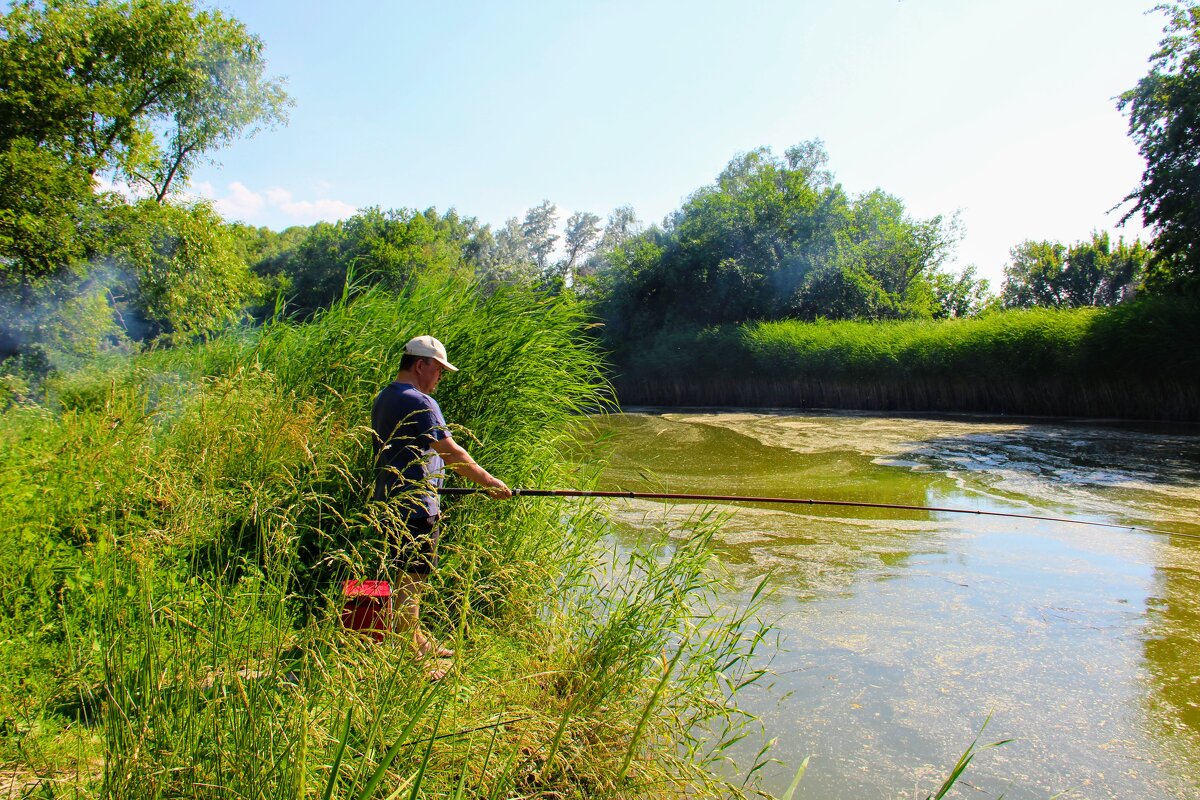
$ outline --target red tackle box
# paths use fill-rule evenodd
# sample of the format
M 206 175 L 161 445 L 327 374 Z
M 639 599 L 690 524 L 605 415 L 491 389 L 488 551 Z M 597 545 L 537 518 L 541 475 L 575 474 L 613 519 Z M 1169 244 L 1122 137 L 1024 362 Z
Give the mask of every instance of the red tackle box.
M 364 581 L 346 580 L 343 585 L 344 604 L 341 618 L 345 628 L 359 632 L 372 638 L 376 641 L 382 641 L 386 632 L 390 630 L 392 613 L 392 594 L 389 582 L 374 580 Z

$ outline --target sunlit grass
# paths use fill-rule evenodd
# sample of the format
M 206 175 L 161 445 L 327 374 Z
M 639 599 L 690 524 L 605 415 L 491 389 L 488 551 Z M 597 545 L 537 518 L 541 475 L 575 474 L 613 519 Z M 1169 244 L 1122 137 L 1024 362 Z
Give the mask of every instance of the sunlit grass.
M 381 577 L 377 512 L 370 506 L 371 434 L 365 426 L 371 398 L 393 375 L 403 343 L 416 333 L 435 332 L 462 371 L 439 388 L 439 401 L 476 458 L 514 486 L 588 485 L 595 471 L 565 458 L 582 415 L 607 403 L 600 359 L 581 332 L 586 320 L 572 302 L 503 291 L 485 298 L 464 284 L 443 280 L 416 284 L 402 297 L 369 291 L 301 326 L 284 322 L 192 347 L 160 351 L 56 377 L 41 402 L 9 407 L 0 424 L 0 686 L 0 757 L 13 782 L 52 796 L 167 797 L 623 797 L 751 793 L 755 783 L 732 785 L 712 768 L 753 723 L 731 702 L 737 687 L 762 676 L 751 663 L 763 640 L 752 608 L 720 612 L 708 563 L 713 521 L 698 518 L 667 552 L 650 549 L 616 557 L 605 551 L 606 520 L 593 506 L 549 500 L 448 502 L 442 565 L 423 604 L 427 626 L 459 652 L 446 678 L 435 684 L 396 636 L 374 645 L 340 628 L 338 587 L 345 577 Z
M 977 318 L 931 321 L 858 322 L 851 321 L 807 323 L 789 320 L 701 330 L 671 330 L 631 351 L 620 366 L 617 386 L 623 403 L 674 405 L 736 405 L 756 407 L 820 407 L 923 411 L 931 410 L 1200 420 L 1200 354 L 1190 343 L 1200 337 L 1200 313 L 1194 304 L 1163 297 L 1109 309 L 1035 309 L 996 313 Z

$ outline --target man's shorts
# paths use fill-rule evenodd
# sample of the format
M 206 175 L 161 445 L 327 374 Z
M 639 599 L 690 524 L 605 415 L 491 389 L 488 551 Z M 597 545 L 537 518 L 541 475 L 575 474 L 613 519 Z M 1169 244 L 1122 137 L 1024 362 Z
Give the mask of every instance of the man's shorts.
M 430 517 L 413 517 L 406 518 L 404 525 L 397 527 L 394 543 L 397 549 L 397 554 L 392 562 L 394 568 L 411 574 L 428 575 L 438 566 L 437 545 L 440 533 L 438 516 Z

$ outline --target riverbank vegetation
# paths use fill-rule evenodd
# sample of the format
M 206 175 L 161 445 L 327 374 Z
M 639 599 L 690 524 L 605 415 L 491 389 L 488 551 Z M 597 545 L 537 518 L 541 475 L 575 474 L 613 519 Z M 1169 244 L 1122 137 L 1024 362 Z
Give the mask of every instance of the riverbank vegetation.
M 338 617 L 342 579 L 381 577 L 382 541 L 368 502 L 372 448 L 362 411 L 390 376 L 405 341 L 435 320 L 461 371 L 438 392 L 449 419 L 483 462 L 515 485 L 588 485 L 591 473 L 562 459 L 583 411 L 607 403 L 597 354 L 578 334 L 581 317 L 576 304 L 506 289 L 485 298 L 463 282 L 430 279 L 395 295 L 372 290 L 333 306 L 306 325 L 274 323 L 260 331 L 100 364 L 50 380 L 44 400 L 10 406 L 0 427 L 0 583 L 3 587 L 0 750 L 8 785 L 77 796 L 182 796 L 356 797 L 659 796 L 753 791 L 754 779 L 727 785 L 710 767 L 748 723 L 729 702 L 736 687 L 760 675 L 750 663 L 763 631 L 744 611 L 721 619 L 708 605 L 717 587 L 707 570 L 706 525 L 662 553 L 650 548 L 616 558 L 598 545 L 605 523 L 590 505 L 469 498 L 448 505 L 442 564 L 424 607 L 429 627 L 459 652 L 447 677 L 435 685 L 399 640 L 373 644 L 343 630 Z
M 734 159 L 713 185 L 697 191 L 664 228 L 650 228 L 604 256 L 607 267 L 594 282 L 604 341 L 618 366 L 615 381 L 622 403 L 679 406 L 820 407 L 916 411 L 955 411 L 1187 420 L 1200 419 L 1200 368 L 1191 348 L 1178 346 L 1200 334 L 1200 305 L 1184 292 L 1151 292 L 1143 282 L 1153 255 L 1142 243 L 1114 242 L 1104 233 L 1073 245 L 1029 241 L 1015 248 L 1000 298 L 969 271 L 955 277 L 939 269 L 953 239 L 953 226 L 939 219 L 913 220 L 898 200 L 878 191 L 849 198 L 826 169 L 820 145 L 810 142 L 776 159 L 767 149 Z
M 624 402 L 657 405 L 850 408 L 895 411 L 948 411 L 1200 421 L 1200 360 L 1194 347 L 1181 345 L 1200 338 L 1200 307 L 1184 298 L 1156 298 L 1111 308 L 1029 309 L 962 319 L 878 322 L 834 321 L 807 323 L 790 320 L 674 330 L 643 342 L 644 349 L 628 351 L 625 370 L 617 379 L 618 393 Z

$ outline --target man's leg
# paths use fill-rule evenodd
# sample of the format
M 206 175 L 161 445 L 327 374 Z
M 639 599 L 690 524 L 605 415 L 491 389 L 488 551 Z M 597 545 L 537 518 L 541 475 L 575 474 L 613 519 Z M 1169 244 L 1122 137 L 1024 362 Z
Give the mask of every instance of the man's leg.
M 398 572 L 392 588 L 392 592 L 394 623 L 394 630 L 400 633 L 412 632 L 414 640 L 419 631 L 419 606 L 420 596 L 426 581 L 426 576 L 421 574 L 402 572 Z
M 432 654 L 437 657 L 451 657 L 454 653 L 446 648 L 438 647 L 432 638 L 426 635 L 420 628 L 419 609 L 420 596 L 427 583 L 428 576 L 424 574 L 401 572 L 393 589 L 393 598 L 395 621 L 394 627 L 397 632 L 411 634 L 411 644 L 417 655 L 423 658 Z

